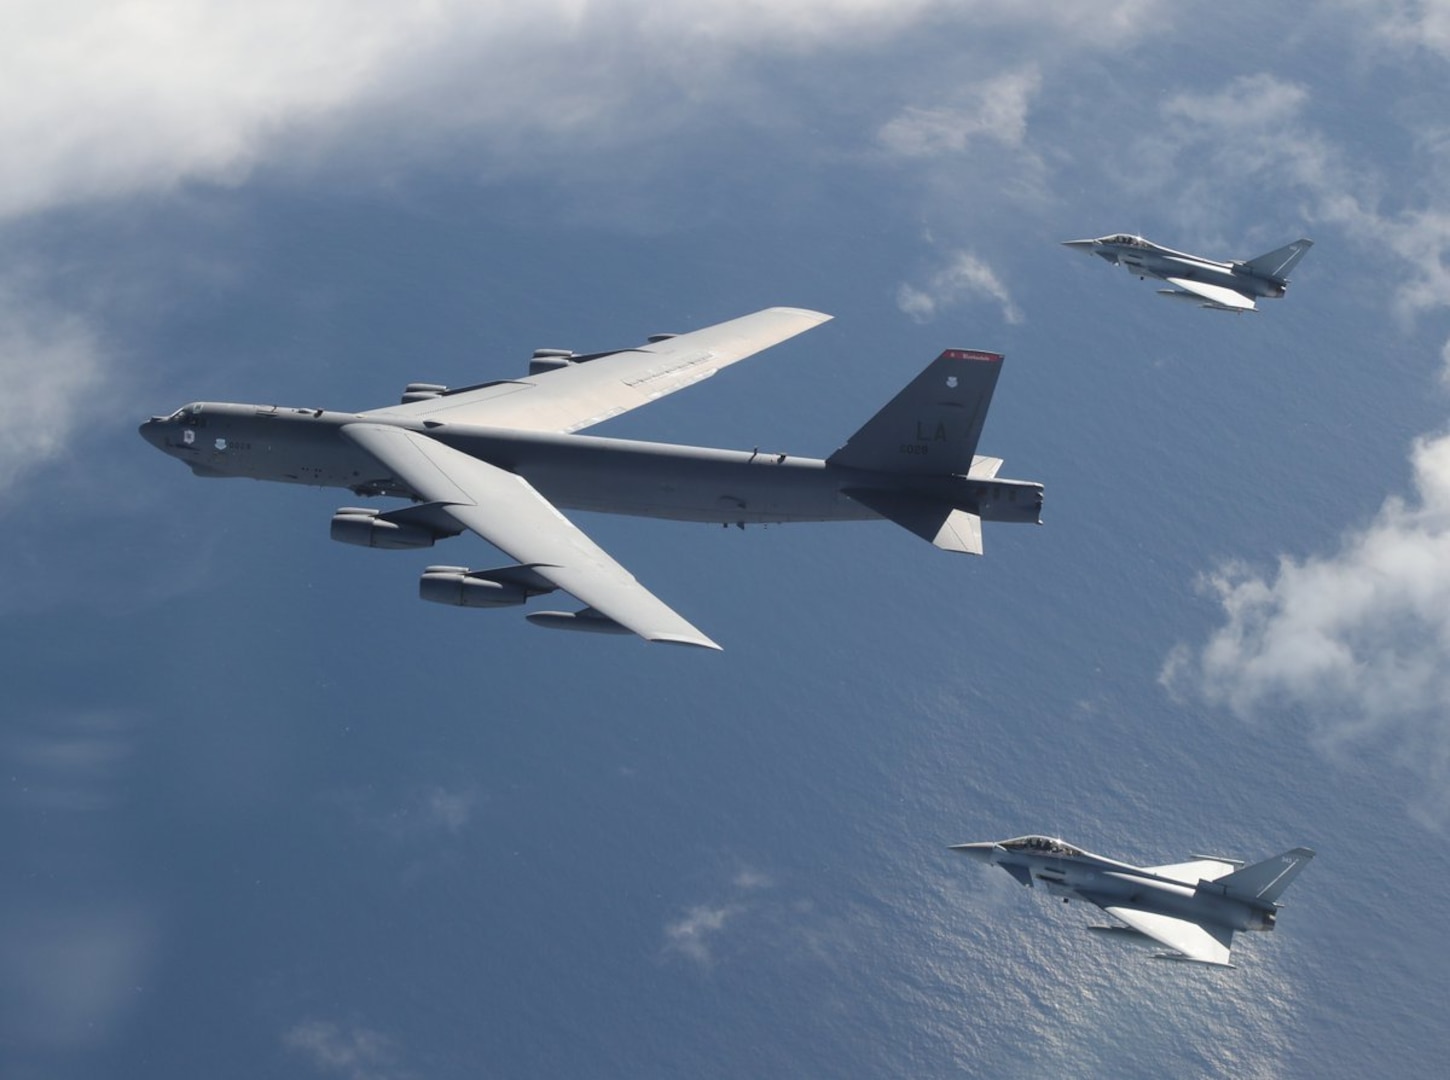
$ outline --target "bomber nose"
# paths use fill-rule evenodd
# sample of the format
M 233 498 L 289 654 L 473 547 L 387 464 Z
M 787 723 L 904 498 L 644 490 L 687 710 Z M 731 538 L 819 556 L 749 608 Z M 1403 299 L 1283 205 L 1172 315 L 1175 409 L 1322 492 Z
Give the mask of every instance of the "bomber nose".
M 992 842 L 978 842 L 953 845 L 951 846 L 951 850 L 965 854 L 979 861 L 990 862 L 996 845 Z
M 165 440 L 164 418 L 155 416 L 141 424 L 138 429 L 139 434 L 149 443 L 159 449 L 164 448 Z

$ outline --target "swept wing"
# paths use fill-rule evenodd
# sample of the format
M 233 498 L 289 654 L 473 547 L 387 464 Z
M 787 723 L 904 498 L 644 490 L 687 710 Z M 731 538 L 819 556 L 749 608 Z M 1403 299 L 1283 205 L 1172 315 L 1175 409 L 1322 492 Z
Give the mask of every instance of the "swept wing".
M 1257 310 L 1253 299 L 1227 287 L 1181 278 L 1168 277 L 1164 279 L 1182 291 L 1207 302 L 1207 306 L 1236 311 Z M 1171 296 L 1175 295 L 1172 291 L 1163 290 L 1164 294 Z
M 1122 921 L 1135 930 L 1165 945 L 1179 955 L 1171 957 L 1228 967 L 1233 931 L 1226 928 L 1216 927 L 1209 928 L 1194 922 L 1162 914 L 1117 906 L 1105 906 L 1103 910 Z
M 725 367 L 829 320 L 829 315 L 805 309 L 776 307 L 623 351 L 578 358 L 560 368 L 523 378 L 449 392 L 435 398 L 371 411 L 362 415 L 514 428 L 533 431 L 570 432 L 582 430 L 698 382 Z
M 425 435 L 382 424 L 360 422 L 344 426 L 341 431 L 407 485 L 413 493 L 555 585 L 576 597 L 599 615 L 648 640 L 720 649 L 718 645 L 650 592 L 522 478 L 453 449 Z

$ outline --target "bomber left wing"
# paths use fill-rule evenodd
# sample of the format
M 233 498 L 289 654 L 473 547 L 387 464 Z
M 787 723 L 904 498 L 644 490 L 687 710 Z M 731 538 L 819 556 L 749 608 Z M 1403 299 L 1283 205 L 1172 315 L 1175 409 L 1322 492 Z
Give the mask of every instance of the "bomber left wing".
M 343 426 L 342 433 L 382 464 L 421 499 L 452 518 L 539 575 L 588 605 L 584 613 L 539 613 L 557 624 L 574 619 L 581 628 L 593 622 L 601 629 L 621 627 L 651 641 L 693 645 L 717 650 L 721 647 L 652 594 L 521 477 L 458 451 L 422 434 L 386 425 L 359 422 Z
M 1189 298 L 1200 301 L 1203 306 L 1215 308 L 1220 310 L 1239 311 L 1257 310 L 1253 299 L 1228 287 L 1182 278 L 1165 277 L 1164 280 L 1177 287 L 1177 291 L 1173 290 L 1160 290 L 1160 294 L 1172 297 L 1184 297 L 1185 292 Z
M 1229 961 L 1233 930 L 1221 927 L 1207 927 L 1198 923 L 1158 913 L 1117 906 L 1104 906 L 1103 910 L 1127 924 L 1131 928 L 1157 941 L 1171 949 L 1178 955 L 1166 955 L 1170 959 L 1181 959 L 1222 966 L 1231 966 Z
M 572 432 L 587 428 L 700 381 L 727 366 L 830 320 L 831 316 L 806 309 L 774 307 L 688 333 L 660 337 L 636 348 L 588 356 L 563 358 L 560 367 L 523 378 L 445 392 L 430 399 L 370 411 L 362 415 L 405 418 L 437 423 L 458 423 L 551 432 Z

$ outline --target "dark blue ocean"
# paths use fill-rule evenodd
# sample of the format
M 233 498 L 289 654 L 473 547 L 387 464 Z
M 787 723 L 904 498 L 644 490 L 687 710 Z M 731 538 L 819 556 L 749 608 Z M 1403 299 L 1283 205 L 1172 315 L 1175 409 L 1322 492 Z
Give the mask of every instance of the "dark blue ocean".
M 211 396 L 357 409 L 382 403 L 415 378 L 457 382 L 516 374 L 534 346 L 609 348 L 781 302 L 836 312 L 838 320 L 599 433 L 825 456 L 944 346 L 1000 348 L 1008 357 L 981 449 L 1008 460 L 1002 474 L 1047 484 L 1043 527 L 986 526 L 986 558 L 949 557 L 887 523 L 738 530 L 582 515 L 581 524 L 655 591 L 726 646 L 718 655 L 535 630 L 511 612 L 455 612 L 416 602 L 415 573 L 439 554 L 360 551 L 327 541 L 335 493 L 193 478 L 134 437 L 135 405 L 87 443 L 103 459 L 51 526 L 101 541 L 61 561 L 27 538 L 14 583 L 12 695 L 31 704 L 13 724 L 14 862 L 26 870 L 11 916 L 75 926 L 113 959 L 95 974 L 122 1001 L 103 1040 L 62 1031 L 21 1055 L 16 1076 L 305 1075 L 308 1061 L 335 1060 L 342 1075 L 526 1076 L 1122 1075 L 1353 1075 L 1431 1067 L 1445 997 L 1442 847 L 1406 814 L 1407 772 L 1374 747 L 1336 760 L 1313 750 L 1311 719 L 1289 708 L 1253 723 L 1165 690 L 1158 677 L 1174 645 L 1198 646 L 1221 618 L 1195 579 L 1227 557 L 1260 562 L 1323 545 L 1405 481 L 1407 439 L 1436 419 L 1422 392 L 1434 368 L 1385 329 L 1335 319 L 1334 254 L 1316 251 L 1291 302 L 1240 319 L 1159 303 L 1146 286 L 1033 237 L 1021 325 L 958 316 L 917 327 L 894 311 L 881 267 L 904 258 L 890 236 L 819 231 L 788 243 L 703 230 L 678 238 L 521 234 L 460 201 L 423 216 L 373 204 L 326 212 L 270 192 L 257 206 L 279 275 L 240 311 L 194 282 L 174 301 L 152 411 Z M 1319 849 L 1273 935 L 1242 935 L 1230 973 L 1167 964 L 1082 931 L 1095 918 L 951 856 L 947 844 L 1043 831 L 1130 861 L 1169 862 L 1200 850 L 1256 858 L 1302 843 Z M 128 509 L 97 521 L 81 496 L 99 477 L 128 491 Z M 567 249 L 568 258 L 515 275 L 523 243 Z M 460 538 L 446 557 L 488 563 L 483 544 Z M 409 268 L 427 261 L 436 290 L 410 284 Z
M 53 209 L 4 226 L 10 260 L 45 260 L 49 301 L 102 325 L 114 373 L 55 456 L 0 501 L 3 805 L 0 976 L 0 1074 L 7 1078 L 237 1078 L 1182 1076 L 1335 1077 L 1438 1074 L 1449 1050 L 1450 928 L 1441 774 L 1390 730 L 1350 738 L 1290 693 L 1235 713 L 1190 676 L 1227 614 L 1205 578 L 1226 566 L 1271 582 L 1281 561 L 1333 555 L 1395 495 L 1413 504 L 1412 441 L 1445 430 L 1444 306 L 1396 303 L 1407 267 L 1284 162 L 1262 168 L 1165 134 L 1237 74 L 1292 106 L 1242 143 L 1324 134 L 1369 213 L 1403 225 L 1434 202 L 1440 150 L 1387 125 L 1435 111 L 1336 37 L 1320 50 L 1284 16 L 1260 34 L 1217 26 L 1078 60 L 1005 51 L 1036 89 L 1022 145 L 976 136 L 946 162 L 886 160 L 876 130 L 945 85 L 957 48 L 927 25 L 884 59 L 862 45 L 849 79 L 817 57 L 771 54 L 747 74 L 791 108 L 755 121 L 747 92 L 706 110 L 689 152 L 643 137 L 512 173 L 471 142 L 395 163 L 393 143 L 294 166 L 261 162 L 241 180 Z M 420 553 L 358 550 L 327 539 L 342 492 L 195 478 L 136 437 L 137 423 L 196 399 L 364 409 L 390 403 L 411 380 L 463 384 L 522 374 L 534 347 L 607 350 L 779 304 L 818 308 L 836 320 L 592 434 L 825 457 L 945 347 L 1007 354 L 980 451 L 1006 459 L 1001 475 L 1046 484 L 1043 526 L 985 526 L 985 558 L 947 555 L 888 523 L 731 529 L 579 514 L 574 520 L 650 589 L 725 647 L 719 654 L 538 630 L 513 611 L 453 611 L 416 599 L 423 565 L 503 561 L 471 536 Z M 1317 849 L 1272 933 L 1240 935 L 1232 971 L 1169 963 L 1084 930 L 1106 918 L 951 855 L 948 844 L 1044 832 L 1112 857 L 1156 865 L 1203 853 L 1258 859 L 1300 844 Z M 1287 298 L 1241 318 L 1181 306 L 1057 241 L 1127 229 L 1210 254 L 1252 256 L 1305 233 L 1317 239 Z M 968 287 L 920 323 L 897 300 L 964 250 L 989 263 L 1012 304 Z M 912 92 L 872 98 L 890 75 Z

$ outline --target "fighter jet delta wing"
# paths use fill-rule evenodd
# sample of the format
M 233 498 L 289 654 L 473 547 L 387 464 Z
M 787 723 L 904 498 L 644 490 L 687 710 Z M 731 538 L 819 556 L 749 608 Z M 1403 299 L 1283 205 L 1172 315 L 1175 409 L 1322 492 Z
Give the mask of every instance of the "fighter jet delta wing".
M 718 645 L 638 583 L 636 579 L 574 525 L 523 478 L 451 448 L 427 436 L 384 424 L 355 423 L 344 426 L 341 431 L 409 487 L 419 498 L 470 529 L 534 573 L 588 605 L 584 612 L 534 612 L 527 617 L 541 624 L 607 632 L 632 632 L 647 640 L 720 649 Z
M 691 385 L 736 362 L 830 320 L 831 316 L 806 309 L 774 307 L 681 335 L 659 335 L 635 349 L 581 356 L 563 352 L 542 358 L 553 368 L 532 373 L 528 377 L 445 391 L 432 398 L 370 411 L 365 416 L 480 425 L 537 431 L 572 432 L 585 429 Z
M 1174 954 L 1161 954 L 1162 958 L 1185 960 L 1222 966 L 1232 966 L 1229 961 L 1233 930 L 1219 926 L 1205 926 L 1198 923 L 1160 913 L 1119 906 L 1103 906 L 1104 911 L 1125 923 L 1133 929 L 1174 950 Z
M 1160 295 L 1194 301 L 1205 307 L 1231 311 L 1257 311 L 1256 305 L 1253 299 L 1228 287 L 1182 278 L 1166 277 L 1165 280 L 1178 288 L 1174 290 L 1159 290 Z

